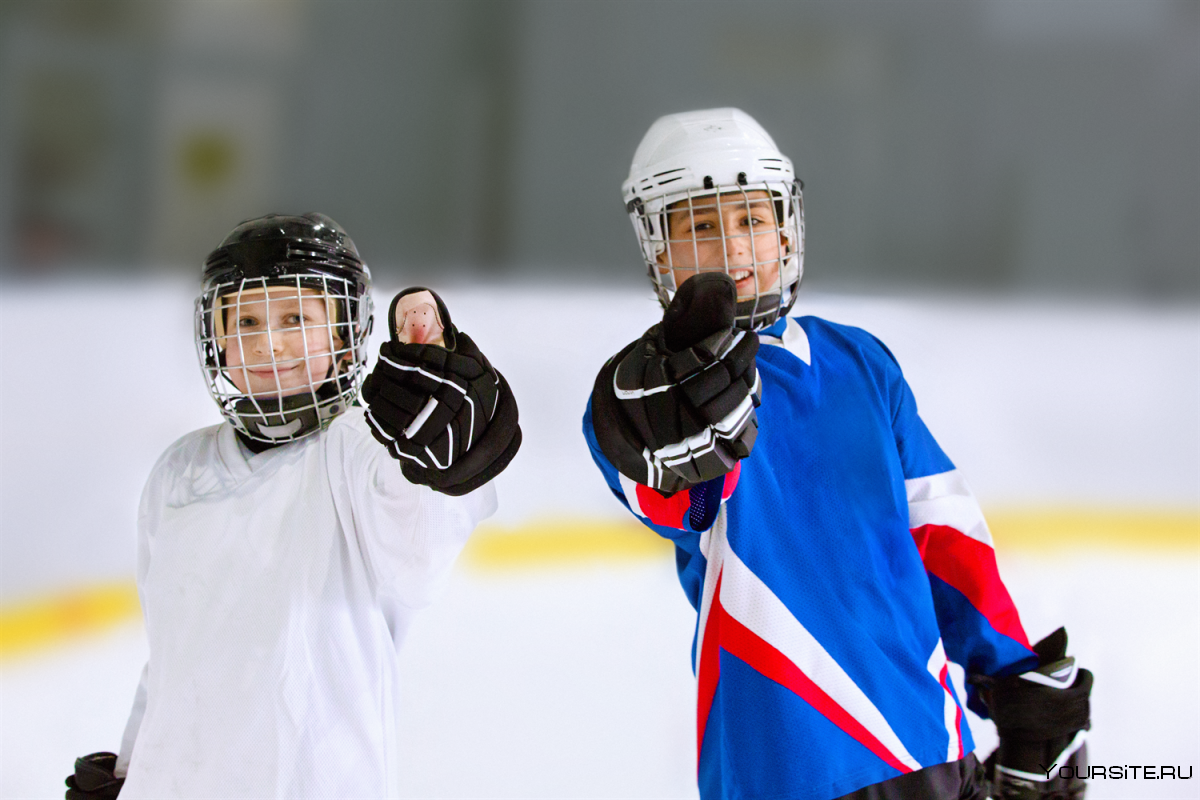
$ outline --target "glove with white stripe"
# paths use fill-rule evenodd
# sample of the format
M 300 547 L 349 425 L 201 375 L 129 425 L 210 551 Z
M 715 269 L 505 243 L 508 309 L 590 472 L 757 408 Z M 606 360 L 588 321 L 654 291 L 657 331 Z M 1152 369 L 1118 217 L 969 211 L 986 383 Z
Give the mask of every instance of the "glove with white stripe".
M 442 299 L 430 290 L 415 286 L 396 295 L 389 310 L 390 340 L 381 346 L 378 362 L 363 384 L 362 396 L 368 407 L 366 418 L 376 439 L 402 464 L 402 471 L 408 480 L 454 496 L 470 493 L 500 473 L 514 457 L 521 443 L 516 400 L 504 377 L 491 365 L 470 337 L 454 328 Z M 423 292 L 431 301 L 406 310 L 406 299 Z
M 1090 693 L 1093 681 L 1092 672 L 1078 667 L 1074 658 L 1066 656 L 1067 635 L 1064 628 L 1060 628 L 1033 646 L 1039 658 L 1039 667 L 1026 673 L 1000 678 L 972 676 L 971 682 L 980 686 L 982 696 L 996 725 L 1001 743 L 984 764 L 996 800 L 1076 800 L 1083 797 L 1086 789 L 1087 764 L 1086 732 L 1090 727 Z
M 663 321 L 612 358 L 599 373 L 593 392 L 593 426 L 602 452 L 625 477 L 669 494 L 724 475 L 752 450 L 757 434 L 756 408 L 760 401 L 761 387 L 754 364 L 759 341 L 755 334 L 735 328 L 736 286 L 724 273 L 702 273 L 682 283 L 664 314 Z

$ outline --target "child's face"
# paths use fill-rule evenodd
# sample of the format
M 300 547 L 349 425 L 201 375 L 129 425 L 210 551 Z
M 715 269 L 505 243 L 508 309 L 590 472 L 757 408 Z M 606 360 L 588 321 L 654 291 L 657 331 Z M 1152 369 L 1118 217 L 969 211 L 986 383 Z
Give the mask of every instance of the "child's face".
M 766 191 L 760 191 L 735 192 L 692 199 L 690 209 L 687 200 L 672 204 L 668 211 L 668 247 L 658 258 L 662 275 L 673 270 L 676 287 L 698 272 L 727 271 L 737 286 L 739 301 L 778 288 L 781 256 L 788 255 L 787 240 L 782 235 L 776 219 L 774 205 Z
M 334 358 L 333 352 L 342 346 L 330 323 L 327 299 L 313 290 L 283 287 L 224 295 L 220 300 L 226 333 L 219 343 L 224 347 L 226 369 L 233 383 L 243 393 L 256 396 L 288 396 L 311 390 L 330 377 Z

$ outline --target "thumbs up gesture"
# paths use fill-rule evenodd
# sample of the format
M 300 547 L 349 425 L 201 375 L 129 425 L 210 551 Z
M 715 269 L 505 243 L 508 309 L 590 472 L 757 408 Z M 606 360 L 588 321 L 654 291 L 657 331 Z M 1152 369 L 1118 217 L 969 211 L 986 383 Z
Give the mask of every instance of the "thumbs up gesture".
M 414 286 L 395 295 L 388 312 L 389 340 L 381 346 L 378 362 L 363 384 L 362 396 L 368 407 L 366 418 L 376 439 L 402 464 L 402 471 L 411 483 L 426 485 L 448 495 L 461 495 L 474 490 L 500 473 L 514 457 L 522 441 L 516 401 L 504 377 L 493 367 L 468 335 L 456 329 L 440 296 L 428 289 Z

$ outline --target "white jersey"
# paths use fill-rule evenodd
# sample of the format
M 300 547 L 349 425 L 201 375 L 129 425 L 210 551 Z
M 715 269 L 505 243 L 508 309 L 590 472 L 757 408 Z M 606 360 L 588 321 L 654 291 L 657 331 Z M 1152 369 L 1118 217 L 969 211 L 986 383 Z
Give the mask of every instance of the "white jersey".
M 127 773 L 121 799 L 193 797 L 202 798 L 387 797 L 396 795 L 398 647 L 414 611 L 430 603 L 475 524 L 495 511 L 496 499 L 491 484 L 457 499 L 408 483 L 397 464 L 370 434 L 360 409 L 354 408 L 311 437 L 255 455 L 241 447 L 229 423 L 197 431 L 173 444 L 155 466 L 144 490 L 139 513 L 138 581 L 150 652 L 122 745 L 116 774 Z

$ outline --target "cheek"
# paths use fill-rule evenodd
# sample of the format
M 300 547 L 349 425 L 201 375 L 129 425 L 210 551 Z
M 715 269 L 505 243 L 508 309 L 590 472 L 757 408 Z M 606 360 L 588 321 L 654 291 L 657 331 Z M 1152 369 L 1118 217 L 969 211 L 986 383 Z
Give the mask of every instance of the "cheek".
M 778 257 L 782 250 L 780 238 L 777 233 L 772 232 L 755 237 L 755 245 L 759 260 L 763 260 L 764 257 L 773 259 Z
M 320 326 L 306 330 L 305 335 L 308 351 L 311 354 L 329 353 L 331 350 L 331 338 L 329 329 L 324 324 Z
M 227 369 L 226 373 L 230 380 L 239 391 L 244 394 L 249 393 L 247 376 L 246 371 L 240 368 L 240 363 L 236 365 L 228 365 L 233 368 Z
M 241 366 L 243 363 L 242 354 L 236 339 L 230 339 L 227 343 L 225 351 L 225 366 L 230 367 Z

